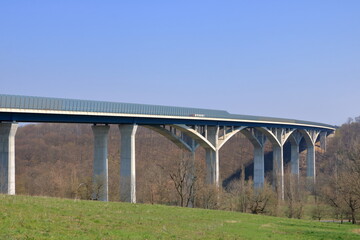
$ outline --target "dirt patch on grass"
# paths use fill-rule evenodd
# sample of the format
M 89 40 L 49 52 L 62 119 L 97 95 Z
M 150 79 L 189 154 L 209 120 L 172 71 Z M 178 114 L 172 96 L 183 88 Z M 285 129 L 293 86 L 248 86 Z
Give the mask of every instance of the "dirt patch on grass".
M 352 232 L 360 235 L 360 229 L 353 229 Z
M 225 223 L 239 223 L 242 221 L 230 220 L 226 220 Z
M 273 224 L 272 223 L 268 223 L 266 224 L 262 224 L 261 227 L 266 227 L 264 228 L 269 227 L 273 227 Z

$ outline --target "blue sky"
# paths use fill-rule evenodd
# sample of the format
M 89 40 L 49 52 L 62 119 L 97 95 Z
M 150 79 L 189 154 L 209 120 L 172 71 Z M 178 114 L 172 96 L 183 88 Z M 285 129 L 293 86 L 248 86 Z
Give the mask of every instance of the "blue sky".
M 195 1 L 84 1 L 80 0 L 46 1 L 12 1 L 0 1 L 0 93 L 10 94 L 85 99 L 220 109 L 227 110 L 232 113 L 300 119 L 340 125 L 350 117 L 360 116 L 360 1 L 324 1 L 290 1 L 286 0 L 260 1 Z

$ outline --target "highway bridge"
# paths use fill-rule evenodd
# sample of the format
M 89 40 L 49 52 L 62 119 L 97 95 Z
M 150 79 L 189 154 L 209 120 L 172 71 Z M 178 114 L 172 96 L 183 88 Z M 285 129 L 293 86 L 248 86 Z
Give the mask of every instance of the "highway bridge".
M 316 179 L 315 144 L 319 141 L 322 148 L 326 148 L 326 137 L 335 131 L 335 127 L 327 124 L 289 119 L 265 117 L 231 114 L 223 110 L 218 110 L 123 103 L 54 98 L 10 95 L 0 94 L 0 192 L 6 194 L 15 194 L 15 136 L 19 123 L 24 122 L 86 123 L 91 124 L 94 138 L 93 182 L 102 182 L 103 186 L 98 200 L 108 201 L 108 174 L 107 151 L 109 124 L 117 124 L 121 134 L 120 153 L 120 201 L 136 202 L 135 147 L 135 139 L 138 126 L 142 126 L 153 130 L 161 134 L 181 148 L 193 154 L 199 146 L 204 148 L 206 153 L 207 179 L 208 183 L 219 186 L 219 151 L 226 142 L 236 134 L 241 133 L 249 139 L 254 147 L 254 188 L 261 188 L 264 183 L 264 146 L 267 141 L 271 142 L 273 150 L 273 168 L 274 184 L 278 190 L 279 196 L 284 199 L 284 171 L 283 148 L 286 142 L 291 142 L 291 173 L 299 176 L 299 146 L 301 139 L 305 140 L 307 148 L 307 178 L 314 183 Z

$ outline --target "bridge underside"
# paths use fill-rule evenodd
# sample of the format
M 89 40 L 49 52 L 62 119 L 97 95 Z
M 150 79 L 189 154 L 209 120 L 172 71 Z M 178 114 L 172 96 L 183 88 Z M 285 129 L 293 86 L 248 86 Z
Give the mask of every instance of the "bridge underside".
M 126 124 L 149 125 L 161 125 L 182 124 L 194 126 L 219 126 L 240 127 L 244 126 L 251 127 L 286 128 L 292 128 L 308 130 L 313 129 L 319 129 L 319 127 L 299 124 L 295 125 L 290 122 L 286 124 L 286 123 L 261 122 L 247 121 L 246 120 L 240 121 L 212 120 L 190 119 L 192 118 L 187 119 L 172 117 L 174 118 L 150 117 L 135 117 L 92 115 L 64 114 L 57 114 L 33 113 L 11 112 L 0 112 L 0 122 L 19 122 L 50 123 L 73 123 L 96 124 Z M 324 127 L 321 132 L 326 132 L 329 134 L 334 131 Z

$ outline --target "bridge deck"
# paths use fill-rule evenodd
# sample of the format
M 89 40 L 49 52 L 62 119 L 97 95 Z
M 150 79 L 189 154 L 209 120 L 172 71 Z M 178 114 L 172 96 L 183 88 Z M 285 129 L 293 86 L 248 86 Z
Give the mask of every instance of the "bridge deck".
M 234 125 L 245 124 L 255 126 L 259 124 L 266 124 L 270 126 L 276 126 L 289 127 L 293 126 L 302 127 L 320 128 L 332 131 L 336 128 L 331 125 L 313 122 L 289 119 L 231 114 L 224 110 L 219 110 L 151 105 L 145 104 L 122 103 L 99 101 L 54 98 L 10 95 L 0 94 L 0 121 L 8 121 L 12 120 L 21 122 L 25 121 L 34 122 L 82 122 L 105 123 L 123 123 L 136 122 L 140 124 L 166 124 L 175 123 L 196 124 L 213 124 Z

